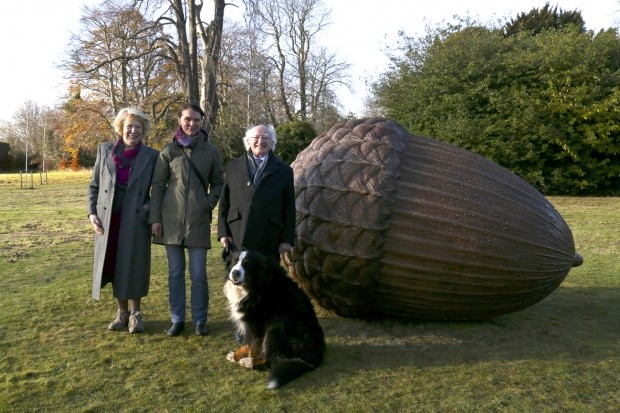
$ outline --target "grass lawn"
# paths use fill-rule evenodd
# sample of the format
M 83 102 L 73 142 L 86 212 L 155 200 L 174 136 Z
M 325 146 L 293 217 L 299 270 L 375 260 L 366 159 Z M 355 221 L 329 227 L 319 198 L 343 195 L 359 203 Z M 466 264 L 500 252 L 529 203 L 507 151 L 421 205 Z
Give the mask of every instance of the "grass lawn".
M 166 260 L 163 246 L 154 246 L 150 294 L 142 302 L 146 333 L 135 335 L 106 331 L 115 313 L 110 286 L 103 289 L 101 302 L 91 299 L 93 234 L 86 215 L 86 190 L 90 171 L 49 173 L 46 185 L 35 175 L 33 189 L 20 189 L 19 174 L 0 174 L 0 412 L 446 412 L 620 412 L 620 198 L 550 197 L 572 229 L 577 249 L 586 262 L 580 267 L 572 269 L 563 284 L 546 299 L 524 310 L 491 319 L 471 322 L 453 322 L 387 319 L 362 320 L 341 318 L 319 308 L 317 312 L 328 342 L 324 365 L 277 391 L 264 390 L 266 373 L 246 370 L 225 360 L 226 353 L 236 348 L 222 291 L 224 271 L 215 237 L 208 259 L 210 294 L 209 318 L 210 336 L 196 337 L 189 331 L 174 339 L 165 335 L 169 322 Z

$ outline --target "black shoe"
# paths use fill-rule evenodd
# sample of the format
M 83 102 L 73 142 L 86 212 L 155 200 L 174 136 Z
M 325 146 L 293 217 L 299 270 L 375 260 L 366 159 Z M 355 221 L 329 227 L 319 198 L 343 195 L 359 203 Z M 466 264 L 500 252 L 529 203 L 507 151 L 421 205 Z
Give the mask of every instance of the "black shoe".
M 195 327 L 195 335 L 200 336 L 207 336 L 209 331 L 205 324 L 196 324 Z
M 171 327 L 167 332 L 166 334 L 171 337 L 177 336 L 183 331 L 184 331 L 185 326 L 185 322 L 179 322 L 177 323 L 173 323 Z

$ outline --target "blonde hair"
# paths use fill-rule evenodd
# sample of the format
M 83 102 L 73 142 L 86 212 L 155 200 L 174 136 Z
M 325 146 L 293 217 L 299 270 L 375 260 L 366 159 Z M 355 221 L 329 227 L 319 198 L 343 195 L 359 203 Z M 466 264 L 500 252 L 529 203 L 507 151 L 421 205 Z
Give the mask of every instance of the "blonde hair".
M 254 129 L 260 126 L 264 126 L 267 130 L 267 132 L 272 142 L 271 149 L 275 150 L 277 139 L 275 128 L 271 125 L 258 124 L 253 126 L 246 130 L 245 137 L 244 135 L 243 141 L 246 151 L 250 150 L 250 139 L 254 137 L 254 133 L 252 133 Z
M 150 121 L 148 117 L 145 113 L 138 109 L 133 107 L 128 107 L 120 110 L 116 116 L 113 122 L 113 126 L 115 131 L 119 136 L 123 136 L 123 130 L 125 123 L 128 119 L 136 119 L 142 124 L 143 130 L 143 135 L 146 136 L 150 129 Z

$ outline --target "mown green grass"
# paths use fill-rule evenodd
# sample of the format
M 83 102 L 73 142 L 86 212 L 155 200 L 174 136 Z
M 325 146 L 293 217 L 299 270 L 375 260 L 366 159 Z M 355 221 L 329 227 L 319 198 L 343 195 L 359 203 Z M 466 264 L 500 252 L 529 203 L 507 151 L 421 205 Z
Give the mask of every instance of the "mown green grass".
M 89 171 L 49 173 L 47 185 L 36 182 L 34 189 L 19 189 L 19 175 L 0 175 L 0 411 L 36 412 L 483 412 L 620 412 L 620 263 L 620 198 L 549 198 L 571 226 L 578 251 L 586 259 L 583 266 L 573 269 L 559 288 L 543 301 L 522 311 L 488 320 L 461 322 L 379 319 L 368 320 L 344 319 L 318 309 L 328 346 L 324 365 L 276 392 L 264 390 L 265 373 L 243 369 L 224 360 L 226 353 L 235 347 L 221 286 L 224 271 L 217 242 L 209 254 L 208 267 L 211 298 L 209 313 L 210 336 L 198 338 L 188 333 L 172 339 L 163 333 L 169 325 L 165 253 L 161 246 L 154 246 L 151 291 L 143 302 L 146 333 L 139 335 L 106 331 L 115 311 L 109 286 L 103 291 L 101 302 L 91 299 L 92 231 L 86 218 L 85 203 Z

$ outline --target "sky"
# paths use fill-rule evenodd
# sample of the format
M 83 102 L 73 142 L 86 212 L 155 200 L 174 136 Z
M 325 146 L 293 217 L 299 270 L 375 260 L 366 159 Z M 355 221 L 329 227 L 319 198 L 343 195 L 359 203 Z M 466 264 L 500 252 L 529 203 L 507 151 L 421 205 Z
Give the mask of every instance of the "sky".
M 342 88 L 338 93 L 344 114 L 352 112 L 362 117 L 363 103 L 368 94 L 366 84 L 385 71 L 389 63 L 385 52 L 396 45 L 399 30 L 403 30 L 408 36 L 418 37 L 424 35 L 426 25 L 434 26 L 443 22 L 453 22 L 453 16 L 470 17 L 484 23 L 515 17 L 520 13 L 543 7 L 547 1 L 525 0 L 496 1 L 482 0 L 437 0 L 433 1 L 407 0 L 323 0 L 327 8 L 331 9 L 330 24 L 323 33 L 322 45 L 338 55 L 339 59 L 351 65 L 350 77 L 352 92 Z M 4 17 L 0 29 L 0 121 L 10 121 L 18 108 L 29 100 L 41 106 L 54 107 L 63 101 L 67 90 L 67 83 L 57 66 L 63 57 L 72 32 L 77 34 L 83 5 L 98 5 L 100 0 L 64 0 L 60 2 L 45 0 L 31 0 L 26 8 L 20 1 L 7 0 L 0 2 L 0 15 Z M 580 10 L 588 29 L 597 30 L 620 26 L 620 0 L 556 0 L 548 3 L 567 11 Z M 210 0 L 205 0 L 205 8 L 210 7 Z

